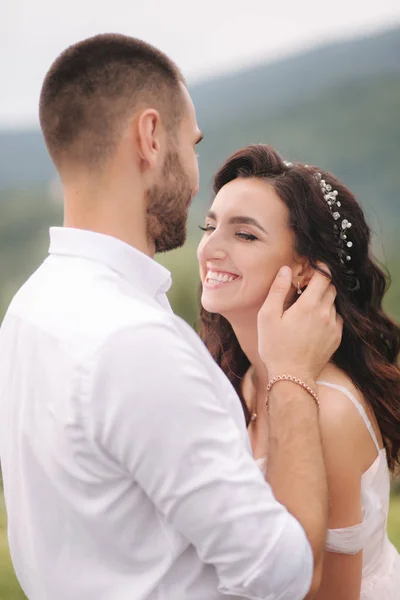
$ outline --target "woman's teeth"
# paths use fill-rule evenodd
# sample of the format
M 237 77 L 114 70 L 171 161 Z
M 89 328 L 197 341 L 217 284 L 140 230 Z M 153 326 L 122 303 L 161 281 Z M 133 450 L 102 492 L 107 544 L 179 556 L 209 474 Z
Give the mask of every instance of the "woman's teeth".
M 216 272 L 209 271 L 208 270 L 206 279 L 209 281 L 215 281 L 221 283 L 226 283 L 231 282 L 238 277 L 236 276 L 226 274 L 228 273 Z

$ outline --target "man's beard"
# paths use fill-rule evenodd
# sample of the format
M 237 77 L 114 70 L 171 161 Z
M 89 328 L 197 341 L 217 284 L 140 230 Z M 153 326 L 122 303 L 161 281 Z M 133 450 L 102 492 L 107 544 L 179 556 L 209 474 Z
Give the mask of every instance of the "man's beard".
M 149 242 L 155 247 L 155 252 L 166 252 L 181 247 L 186 242 L 188 209 L 193 197 L 193 189 L 188 178 L 185 174 L 178 155 L 175 151 L 169 151 L 165 160 L 160 183 L 153 186 L 147 193 L 147 234 Z

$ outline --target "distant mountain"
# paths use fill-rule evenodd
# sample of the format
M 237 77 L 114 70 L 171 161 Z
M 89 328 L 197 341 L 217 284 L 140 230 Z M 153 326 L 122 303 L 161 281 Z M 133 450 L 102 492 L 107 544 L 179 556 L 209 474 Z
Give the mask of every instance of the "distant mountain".
M 232 130 L 243 131 L 243 123 L 250 118 L 258 122 L 281 113 L 289 114 L 300 105 L 348 86 L 362 85 L 369 81 L 386 76 L 394 79 L 400 76 L 400 27 L 371 37 L 327 45 L 296 56 L 257 66 L 247 70 L 233 73 L 191 86 L 190 90 L 196 107 L 199 124 L 209 134 L 217 129 L 223 137 L 232 135 Z M 49 158 L 40 131 L 0 131 L 0 190 L 12 187 L 25 187 L 31 185 L 44 185 L 56 174 Z M 209 173 L 204 173 L 206 180 Z
M 0 191 L 15 187 L 20 188 L 26 188 L 30 186 L 45 186 L 55 175 L 55 169 L 49 157 L 40 130 L 16 131 L 0 131 Z
M 202 126 L 204 120 L 207 126 L 241 119 L 249 112 L 255 117 L 260 116 L 265 117 L 286 110 L 336 88 L 363 82 L 369 79 L 386 74 L 396 76 L 400 74 L 400 27 L 369 37 L 331 44 L 267 64 L 262 64 L 241 72 L 232 73 L 202 83 L 191 88 L 199 122 Z

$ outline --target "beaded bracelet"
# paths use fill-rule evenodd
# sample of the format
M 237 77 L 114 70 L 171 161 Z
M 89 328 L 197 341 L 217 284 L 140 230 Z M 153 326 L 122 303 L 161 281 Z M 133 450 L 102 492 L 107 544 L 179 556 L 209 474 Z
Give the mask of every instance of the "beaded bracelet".
M 299 378 L 288 375 L 278 375 L 271 379 L 266 389 L 266 407 L 268 408 L 269 393 L 270 393 L 272 386 L 276 383 L 280 381 L 289 381 L 301 386 L 304 389 L 311 395 L 315 402 L 318 410 L 319 408 L 319 400 L 317 395 L 314 390 L 301 380 Z

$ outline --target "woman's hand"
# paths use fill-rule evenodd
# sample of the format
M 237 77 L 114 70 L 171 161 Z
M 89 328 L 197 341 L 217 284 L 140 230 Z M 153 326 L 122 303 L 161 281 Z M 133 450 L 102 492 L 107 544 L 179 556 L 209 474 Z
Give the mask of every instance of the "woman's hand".
M 314 381 L 340 344 L 343 325 L 342 319 L 336 312 L 335 304 L 336 290 L 328 277 L 316 271 L 303 295 L 288 310 L 284 309 L 286 299 L 290 289 L 292 280 L 292 273 L 290 267 L 283 267 L 279 272 L 258 315 L 258 343 L 259 353 L 266 366 L 270 379 L 276 375 L 290 374 L 307 381 Z M 329 272 L 324 265 L 318 265 L 323 269 Z

